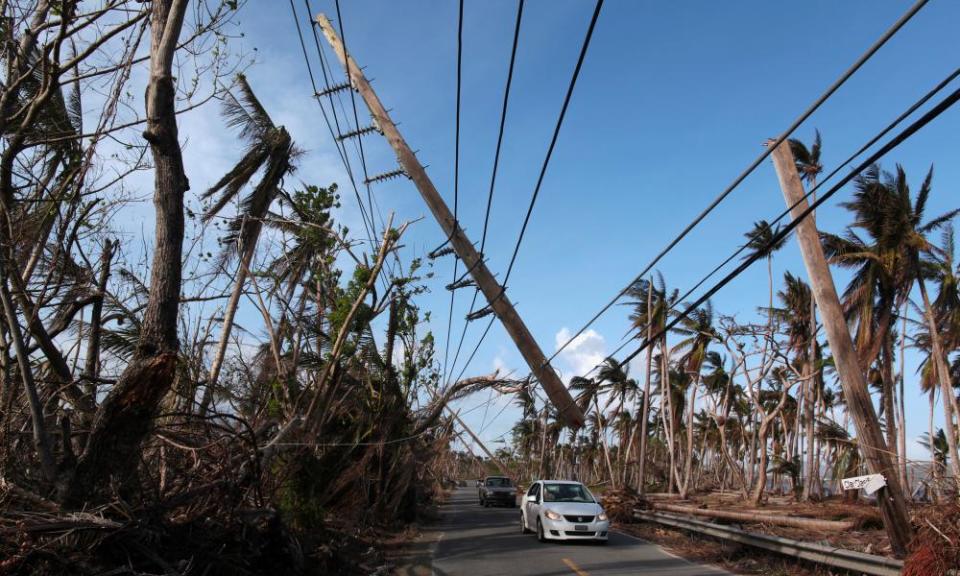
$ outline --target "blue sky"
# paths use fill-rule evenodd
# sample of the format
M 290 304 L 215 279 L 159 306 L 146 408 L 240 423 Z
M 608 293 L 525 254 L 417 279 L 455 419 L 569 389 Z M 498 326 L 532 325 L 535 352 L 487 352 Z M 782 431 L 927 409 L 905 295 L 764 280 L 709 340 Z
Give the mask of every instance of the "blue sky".
M 608 0 L 604 7 L 507 292 L 548 356 L 563 332 L 577 329 L 628 281 L 762 150 L 762 141 L 779 133 L 908 8 L 909 2 L 643 2 Z M 453 0 L 410 1 L 346 0 L 341 1 L 348 47 L 360 63 L 444 197 L 453 204 L 453 184 L 457 3 Z M 594 5 L 588 0 L 531 0 L 526 3 L 487 248 L 490 268 L 502 275 L 509 260 Z M 960 20 L 960 2 L 934 1 L 926 7 L 796 133 L 808 142 L 818 127 L 824 140 L 824 164 L 828 171 L 960 64 L 955 24 Z M 277 121 L 307 150 L 297 177 L 314 184 L 339 183 L 345 203 L 341 219 L 359 233 L 361 223 L 345 175 L 315 102 L 287 1 L 251 1 L 239 15 L 243 49 L 256 51 L 258 63 L 248 71 L 249 80 Z M 479 242 L 516 12 L 515 1 L 467 0 L 465 10 L 459 203 L 461 221 L 471 237 Z M 784 206 L 769 160 L 658 266 L 670 286 L 685 289 L 742 243 L 742 235 L 756 219 L 776 217 Z M 960 205 L 959 110 L 952 110 L 892 154 L 882 165 L 903 164 L 916 187 L 931 164 L 936 166 L 929 215 Z M 188 169 L 196 191 L 203 189 L 239 154 L 239 146 L 210 108 L 184 118 L 183 129 L 188 139 Z M 379 206 L 402 220 L 427 216 L 408 232 L 404 257 L 422 256 L 445 238 L 410 182 L 402 179 L 374 187 Z M 594 331 L 555 362 L 566 378 L 617 346 L 627 327 L 627 309 L 617 306 L 594 325 Z M 765 266 L 756 266 L 713 298 L 717 311 L 752 319 L 768 293 Z M 496 324 L 467 374 L 489 373 L 496 367 L 528 372 L 505 332 Z M 437 261 L 430 292 L 419 301 L 431 314 L 442 361 L 452 260 Z M 464 417 L 488 440 L 501 436 L 516 421 L 517 411 L 508 407 L 494 423 L 488 422 L 510 399 L 495 399 L 485 419 L 482 407 Z M 926 431 L 927 405 L 914 384 L 915 359 L 908 357 L 907 423 L 911 439 Z M 395 169 L 392 151 L 377 137 L 364 140 L 370 173 Z M 837 204 L 849 195 L 845 190 L 817 215 L 821 229 L 840 231 L 848 217 Z M 788 270 L 805 275 L 794 241 L 774 258 L 775 276 Z M 471 294 L 461 290 L 454 313 L 455 343 Z M 485 324 L 470 326 L 463 353 L 471 351 Z M 313 9 L 335 16 L 332 0 L 312 0 Z M 462 403 L 465 412 L 489 399 L 485 394 Z M 303 21 L 303 0 L 295 1 Z

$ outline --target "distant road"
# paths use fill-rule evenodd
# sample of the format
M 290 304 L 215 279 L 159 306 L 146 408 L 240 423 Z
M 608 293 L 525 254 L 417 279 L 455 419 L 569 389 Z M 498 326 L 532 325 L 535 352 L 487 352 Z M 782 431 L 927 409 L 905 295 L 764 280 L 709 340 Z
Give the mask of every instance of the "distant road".
M 433 572 L 435 576 L 596 576 L 619 575 L 668 576 L 713 576 L 730 574 L 714 567 L 696 565 L 668 554 L 658 546 L 612 531 L 608 545 L 584 542 L 540 544 L 533 534 L 521 534 L 518 508 L 483 508 L 478 504 L 475 488 L 457 488 L 448 503 L 441 507 L 442 517 L 434 529 L 439 531 L 433 551 Z

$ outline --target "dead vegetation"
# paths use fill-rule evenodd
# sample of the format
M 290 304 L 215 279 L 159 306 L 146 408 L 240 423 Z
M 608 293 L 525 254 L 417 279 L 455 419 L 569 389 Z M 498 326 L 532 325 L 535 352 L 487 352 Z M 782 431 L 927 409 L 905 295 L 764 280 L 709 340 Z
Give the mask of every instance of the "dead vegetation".
M 4 1 L 4 78 L 0 85 L 0 435 L 0 574 L 147 575 L 370 574 L 387 566 L 378 543 L 411 522 L 449 482 L 451 423 L 442 413 L 446 403 L 489 386 L 518 385 L 493 375 L 440 385 L 433 341 L 417 304 L 430 262 L 401 262 L 397 252 L 408 225 L 384 218 L 360 241 L 336 221 L 340 201 L 335 186 L 317 187 L 291 178 L 300 153 L 283 127 L 276 126 L 244 77 L 234 75 L 247 61 L 228 50 L 233 15 L 242 3 L 230 0 L 107 0 L 101 3 Z M 217 183 L 189 181 L 177 132 L 180 113 L 219 98 L 228 128 L 239 132 L 240 161 Z M 153 183 L 134 195 L 154 199 L 154 244 L 139 248 L 117 224 L 131 207 L 132 173 L 149 169 Z M 134 100 L 131 77 L 146 78 L 145 100 Z M 236 314 L 241 305 L 248 314 L 241 325 Z

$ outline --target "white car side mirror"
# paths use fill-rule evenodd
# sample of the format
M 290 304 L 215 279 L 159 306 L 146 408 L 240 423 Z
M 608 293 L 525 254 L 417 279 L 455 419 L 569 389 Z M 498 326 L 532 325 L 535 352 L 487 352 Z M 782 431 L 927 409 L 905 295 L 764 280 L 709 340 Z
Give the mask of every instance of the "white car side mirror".
M 526 497 L 526 501 L 536 503 L 537 501 L 537 496 L 533 495 L 529 495 Z

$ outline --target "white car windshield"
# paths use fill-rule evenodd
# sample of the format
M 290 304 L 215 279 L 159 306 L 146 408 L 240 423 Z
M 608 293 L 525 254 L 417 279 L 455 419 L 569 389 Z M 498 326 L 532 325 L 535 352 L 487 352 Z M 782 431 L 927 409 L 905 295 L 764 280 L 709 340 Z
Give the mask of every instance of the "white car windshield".
M 565 502 L 594 503 L 595 501 L 585 487 L 579 484 L 544 483 L 543 488 L 543 498 L 544 502 Z

